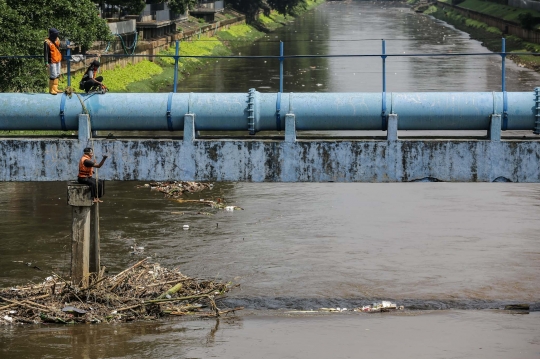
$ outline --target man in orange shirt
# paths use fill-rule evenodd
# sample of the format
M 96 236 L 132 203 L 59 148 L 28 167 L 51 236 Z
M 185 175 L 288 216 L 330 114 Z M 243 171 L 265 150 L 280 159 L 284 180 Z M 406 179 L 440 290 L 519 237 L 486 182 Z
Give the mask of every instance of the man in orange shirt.
M 55 95 L 61 92 L 58 88 L 58 79 L 60 75 L 62 55 L 60 49 L 60 41 L 58 37 L 59 31 L 52 27 L 49 31 L 49 36 L 44 42 L 44 57 L 46 65 L 49 70 L 49 94 Z
M 93 168 L 101 168 L 108 156 L 103 156 L 103 158 L 99 164 L 96 164 L 93 158 L 93 149 L 88 147 L 83 150 L 84 154 L 79 161 L 78 172 L 78 183 L 83 184 L 90 186 L 92 198 L 94 203 L 103 202 L 99 199 L 100 195 L 103 191 L 104 181 L 102 180 L 96 181 L 96 179 L 92 178 L 93 174 Z M 102 190 L 98 192 L 98 184 Z

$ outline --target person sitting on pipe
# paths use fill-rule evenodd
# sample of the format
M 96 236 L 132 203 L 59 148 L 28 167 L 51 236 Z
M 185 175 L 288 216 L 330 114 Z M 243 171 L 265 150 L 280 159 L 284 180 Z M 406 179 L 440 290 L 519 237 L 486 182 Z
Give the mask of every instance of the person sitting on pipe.
M 93 203 L 104 202 L 99 199 L 104 193 L 104 180 L 97 181 L 93 177 L 93 168 L 101 168 L 108 156 L 104 155 L 103 158 L 99 164 L 96 164 L 93 158 L 94 153 L 92 148 L 87 147 L 83 151 L 83 155 L 79 161 L 78 172 L 78 183 L 83 184 L 90 186 Z
M 94 60 L 90 65 L 85 72 L 81 81 L 79 85 L 80 90 L 84 90 L 87 94 L 92 91 L 103 93 L 107 91 L 106 86 L 102 82 L 104 77 L 100 76 L 95 77 L 100 66 L 100 62 L 98 60 Z

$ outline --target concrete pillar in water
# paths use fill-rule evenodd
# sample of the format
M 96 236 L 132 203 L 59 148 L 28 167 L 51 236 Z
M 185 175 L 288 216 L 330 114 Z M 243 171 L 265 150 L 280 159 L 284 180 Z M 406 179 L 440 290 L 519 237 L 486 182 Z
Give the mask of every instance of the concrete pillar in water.
M 71 273 L 71 279 L 73 284 L 83 287 L 88 286 L 90 273 L 99 271 L 99 223 L 98 221 L 99 215 L 97 206 L 92 210 L 93 203 L 91 198 L 90 187 L 85 185 L 72 182 L 68 184 L 68 203 L 72 208 L 72 228 Z M 92 231 L 91 220 L 91 215 L 93 211 L 94 218 L 94 227 Z M 89 262 L 92 257 L 92 263 Z
M 81 268 L 88 278 L 88 273 L 98 273 L 100 269 L 100 247 L 99 224 L 99 206 L 97 202 L 94 207 L 91 198 L 90 187 L 73 182 L 68 186 L 68 202 L 73 208 L 73 243 L 80 240 L 76 239 L 75 230 L 75 225 L 76 217 L 88 217 L 88 233 L 89 239 L 88 252 L 88 264 L 83 264 Z M 90 140 L 97 132 L 92 130 L 89 114 L 80 114 L 78 117 L 79 124 L 78 131 L 79 147 L 82 149 L 88 146 Z M 80 258 L 72 248 L 72 274 L 74 270 L 74 258 Z M 78 207 L 85 208 L 89 211 L 83 215 L 81 210 L 75 209 Z M 77 263 L 75 273 L 79 270 Z M 84 258 L 81 263 L 85 263 L 86 259 Z M 85 244 L 82 248 L 86 248 Z M 70 193 L 70 186 L 72 188 Z M 89 209 L 93 206 L 92 210 Z

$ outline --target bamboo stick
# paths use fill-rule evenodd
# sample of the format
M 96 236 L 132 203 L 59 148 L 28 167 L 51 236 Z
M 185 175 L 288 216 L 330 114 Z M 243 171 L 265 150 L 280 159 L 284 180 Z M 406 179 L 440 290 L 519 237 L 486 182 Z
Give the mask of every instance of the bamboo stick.
M 138 262 L 132 266 L 119 273 L 112 278 L 113 281 L 117 279 L 121 276 L 122 276 L 126 273 L 135 268 L 139 266 L 143 263 L 148 260 L 148 257 L 147 257 Z
M 181 297 L 166 299 L 159 299 L 151 300 L 143 302 L 143 304 L 147 305 L 148 304 L 152 304 L 164 302 L 171 302 L 175 301 L 188 300 L 201 298 L 206 297 L 210 297 L 210 295 L 208 294 L 201 294 L 203 295 L 199 295 L 191 296 Z
M 182 288 L 182 284 L 180 283 L 177 284 L 169 289 L 165 292 L 160 295 L 157 299 L 163 299 L 167 297 L 167 295 L 171 295 L 177 292 Z
M 164 282 L 156 283 L 145 286 L 146 287 L 153 287 L 157 286 L 170 284 L 177 283 L 182 281 L 186 281 L 193 280 L 193 278 L 184 278 L 186 279 L 177 280 L 173 280 Z
M 127 307 L 119 308 L 121 309 L 116 309 L 117 312 L 128 310 L 134 309 L 143 305 L 145 304 L 143 303 L 139 303 L 139 304 Z
M 55 311 L 46 307 L 42 308 L 37 307 L 37 308 L 30 304 L 25 300 L 26 301 L 15 301 L 3 298 L 0 298 L 0 299 L 10 303 L 14 304 L 14 306 L 22 306 L 38 310 L 42 309 L 49 311 Z M 36 304 L 38 303 L 34 303 L 32 304 Z

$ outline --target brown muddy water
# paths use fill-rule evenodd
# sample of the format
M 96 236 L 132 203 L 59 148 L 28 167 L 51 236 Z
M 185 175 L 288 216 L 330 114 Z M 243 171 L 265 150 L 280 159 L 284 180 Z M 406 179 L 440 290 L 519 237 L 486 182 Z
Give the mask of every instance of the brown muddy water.
M 166 266 L 179 266 L 186 275 L 230 281 L 240 284 L 219 306 L 224 307 L 245 306 L 236 316 L 213 320 L 165 320 L 161 322 L 67 326 L 51 325 L 0 327 L 0 358 L 255 358 L 397 358 L 540 358 L 540 244 L 538 232 L 540 220 L 540 185 L 503 183 L 216 183 L 212 190 L 188 196 L 193 199 L 221 197 L 245 211 L 223 212 L 167 200 L 157 192 L 136 187 L 140 182 L 109 182 L 101 210 L 102 262 L 112 274 L 147 255 Z M 406 6 L 393 3 L 345 1 L 329 2 L 259 42 L 239 49 L 242 54 L 270 54 L 279 49 L 275 39 L 286 41 L 285 53 L 379 53 L 381 37 L 388 39 L 386 52 L 487 52 L 469 37 L 429 17 L 412 13 Z M 69 272 L 71 212 L 65 201 L 66 183 L 0 183 L 0 287 L 5 287 L 43 279 L 52 270 L 65 276 Z M 500 58 L 494 57 L 434 59 L 388 59 L 388 70 L 395 74 L 388 81 L 388 91 L 498 91 L 500 86 Z M 380 91 L 380 60 L 312 59 L 286 63 L 286 91 Z M 262 72 L 259 65 L 243 61 L 220 61 L 208 72 L 190 76 L 182 91 L 207 92 L 242 92 L 253 86 L 260 91 L 276 91 L 278 67 Z M 407 308 L 401 313 L 372 313 L 301 314 L 293 311 L 328 307 L 353 308 L 387 298 Z M 508 63 L 508 91 L 531 91 L 540 80 L 537 74 Z M 530 303 L 532 312 L 520 314 L 502 310 L 506 304 Z M 130 254 L 133 244 L 146 248 L 141 255 Z M 213 215 L 198 215 L 201 210 Z
M 123 358 L 157 356 L 169 358 L 246 357 L 337 358 L 356 357 L 361 353 L 372 353 L 382 358 L 393 358 L 397 352 L 409 357 L 422 357 L 533 358 L 540 353 L 539 311 L 519 315 L 502 310 L 506 304 L 529 303 L 534 311 L 539 309 L 540 245 L 537 234 L 539 217 L 540 187 L 535 184 L 481 183 L 409 183 L 387 184 L 339 183 L 256 184 L 248 183 L 218 183 L 211 192 L 190 195 L 192 199 L 218 197 L 245 209 L 233 212 L 216 211 L 164 199 L 160 193 L 140 188 L 133 182 L 110 182 L 101 208 L 102 262 L 114 274 L 142 257 L 130 254 L 132 245 L 144 246 L 146 255 L 167 266 L 179 266 L 187 275 L 231 281 L 240 284 L 220 306 L 225 307 L 246 306 L 235 318 L 194 321 L 171 321 L 115 325 L 0 327 L 1 357 L 46 357 Z M 1 285 L 5 287 L 29 280 L 40 281 L 52 270 L 65 275 L 69 272 L 70 209 L 64 201 L 65 183 L 5 183 L 1 185 L 0 216 L 2 223 Z M 329 307 L 352 308 L 387 298 L 407 307 L 403 313 L 360 314 L 351 312 L 315 315 L 297 314 L 293 311 Z M 25 265 L 26 261 L 38 266 L 42 272 Z M 196 215 L 201 209 L 214 215 Z M 182 230 L 184 224 L 190 224 L 190 230 Z

